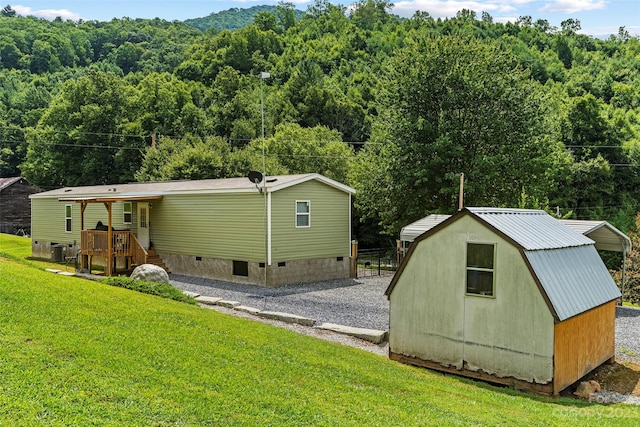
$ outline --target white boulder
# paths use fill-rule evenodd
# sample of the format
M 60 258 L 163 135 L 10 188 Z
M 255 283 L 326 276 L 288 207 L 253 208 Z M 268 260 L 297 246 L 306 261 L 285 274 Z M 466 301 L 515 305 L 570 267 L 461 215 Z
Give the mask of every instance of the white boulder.
M 164 283 L 169 284 L 169 277 L 166 271 L 162 268 L 158 266 L 151 264 L 144 264 L 136 267 L 133 271 L 130 277 L 132 279 L 144 281 L 149 282 Z

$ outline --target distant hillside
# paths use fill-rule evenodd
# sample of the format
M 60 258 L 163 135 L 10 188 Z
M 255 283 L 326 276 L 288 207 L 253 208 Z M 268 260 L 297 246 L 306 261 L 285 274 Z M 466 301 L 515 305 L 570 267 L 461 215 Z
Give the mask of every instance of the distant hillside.
M 269 12 L 275 14 L 276 6 L 262 5 L 258 6 L 253 6 L 247 9 L 233 8 L 216 13 L 212 13 L 206 17 L 184 20 L 185 24 L 203 31 L 212 28 L 219 30 L 234 30 L 242 28 L 253 23 L 253 16 L 259 12 Z M 300 19 L 305 12 L 296 9 L 296 19 Z

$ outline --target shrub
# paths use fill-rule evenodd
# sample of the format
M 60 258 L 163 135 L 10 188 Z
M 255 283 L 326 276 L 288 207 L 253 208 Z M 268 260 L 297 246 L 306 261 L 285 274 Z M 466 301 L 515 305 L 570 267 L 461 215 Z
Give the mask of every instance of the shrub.
M 100 280 L 100 282 L 113 286 L 121 287 L 143 293 L 155 295 L 161 297 L 191 304 L 196 304 L 196 301 L 191 297 L 184 294 L 180 290 L 169 284 L 142 281 L 133 279 L 126 277 L 110 277 Z

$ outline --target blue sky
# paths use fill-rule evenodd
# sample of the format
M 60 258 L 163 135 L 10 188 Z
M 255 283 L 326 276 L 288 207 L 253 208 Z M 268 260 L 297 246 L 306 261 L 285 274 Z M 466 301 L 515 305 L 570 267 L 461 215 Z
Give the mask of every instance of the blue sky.
M 493 17 L 495 22 L 515 21 L 519 16 L 529 15 L 534 19 L 547 19 L 552 26 L 559 27 L 562 21 L 569 18 L 578 19 L 581 23 L 583 33 L 599 37 L 606 37 L 611 34 L 617 34 L 619 27 L 624 26 L 632 36 L 640 36 L 640 0 L 400 0 L 395 2 L 392 13 L 408 18 L 417 10 L 425 11 L 435 18 L 444 18 L 454 16 L 460 9 L 470 9 L 476 11 L 479 17 L 482 11 L 486 11 Z M 17 3 L 7 3 L 21 15 L 31 15 L 49 19 L 59 16 L 65 19 L 76 20 L 80 19 L 105 21 L 114 18 L 153 18 L 157 17 L 168 20 L 182 20 L 201 17 L 234 7 L 247 8 L 255 5 L 276 4 L 278 1 L 256 0 L 177 0 L 172 1 L 152 0 L 123 0 L 107 1 L 85 0 L 60 0 L 32 1 L 24 0 Z M 302 0 L 288 0 L 296 5 L 297 9 L 304 10 L 313 2 Z M 332 3 L 348 6 L 353 0 L 341 1 L 331 0 Z

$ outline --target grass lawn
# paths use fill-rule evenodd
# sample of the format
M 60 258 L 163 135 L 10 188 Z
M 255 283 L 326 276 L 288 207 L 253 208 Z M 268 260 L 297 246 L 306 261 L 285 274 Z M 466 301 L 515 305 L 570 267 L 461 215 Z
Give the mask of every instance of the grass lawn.
M 566 398 L 551 399 L 395 363 L 383 357 L 281 329 L 194 306 L 86 280 L 52 274 L 11 258 L 28 256 L 27 251 L 18 248 L 24 243 L 0 234 L 0 251 L 11 255 L 0 258 L 0 425 L 23 426 L 45 425 L 188 426 L 289 426 L 529 425 L 595 425 L 636 426 L 640 417 L 640 407 L 625 405 L 604 406 Z

